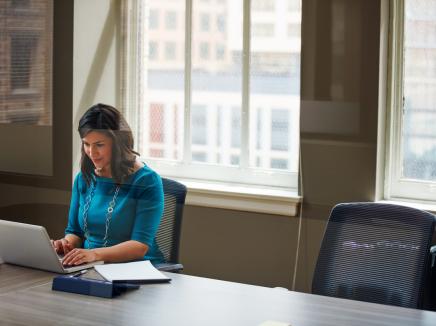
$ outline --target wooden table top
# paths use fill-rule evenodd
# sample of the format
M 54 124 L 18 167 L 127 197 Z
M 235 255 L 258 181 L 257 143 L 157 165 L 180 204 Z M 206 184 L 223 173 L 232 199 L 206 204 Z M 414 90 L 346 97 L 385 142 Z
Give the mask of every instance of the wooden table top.
M 51 280 L 56 274 L 4 264 L 0 266 L 0 324 L 31 325 L 173 325 L 181 326 L 212 325 L 228 326 L 259 325 L 268 320 L 287 323 L 293 326 L 325 325 L 340 326 L 367 326 L 378 325 L 391 326 L 436 325 L 436 313 L 432 312 L 326 297 L 302 293 L 184 275 L 167 273 L 173 279 L 169 284 L 143 284 L 140 289 L 131 291 L 113 299 L 106 299 L 76 294 L 51 291 Z

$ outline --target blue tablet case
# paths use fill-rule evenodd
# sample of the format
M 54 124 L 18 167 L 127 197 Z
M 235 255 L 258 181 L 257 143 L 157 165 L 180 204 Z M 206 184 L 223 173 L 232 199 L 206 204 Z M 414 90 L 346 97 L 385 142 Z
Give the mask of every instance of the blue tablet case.
M 54 277 L 52 285 L 52 290 L 59 291 L 69 292 L 100 297 L 108 298 L 112 298 L 130 289 L 139 289 L 139 284 L 123 283 L 115 283 L 108 281 L 95 279 L 76 277 L 69 275 L 63 275 Z

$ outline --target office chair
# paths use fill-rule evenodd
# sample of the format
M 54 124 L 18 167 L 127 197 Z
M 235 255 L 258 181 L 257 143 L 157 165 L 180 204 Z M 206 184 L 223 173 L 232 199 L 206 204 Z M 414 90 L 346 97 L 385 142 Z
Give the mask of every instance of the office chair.
M 176 181 L 165 178 L 162 178 L 164 193 L 164 210 L 159 228 L 156 235 L 156 241 L 160 249 L 164 256 L 166 263 L 156 265 L 156 268 L 162 271 L 178 272 L 183 269 L 183 265 L 179 263 L 179 248 L 183 211 L 187 190 L 187 188 L 182 184 Z
M 413 308 L 423 308 L 424 296 L 424 291 L 429 281 L 430 254 L 431 240 L 435 225 L 435 216 L 427 212 L 403 206 L 378 203 L 345 203 L 334 206 L 327 224 L 312 283 L 312 293 L 328 296 Z

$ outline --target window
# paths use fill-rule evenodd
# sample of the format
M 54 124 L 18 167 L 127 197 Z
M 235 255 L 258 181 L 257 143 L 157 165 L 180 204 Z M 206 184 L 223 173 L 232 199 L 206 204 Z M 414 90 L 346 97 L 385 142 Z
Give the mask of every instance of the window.
M 301 25 L 297 23 L 292 23 L 288 24 L 288 36 L 292 38 L 300 38 L 301 36 L 301 31 L 300 29 Z
M 274 34 L 274 24 L 270 23 L 259 23 L 254 25 L 253 26 L 252 31 L 252 35 L 255 37 L 272 37 Z
M 167 42 L 165 45 L 165 59 L 168 60 L 174 60 L 176 57 L 176 44 L 173 42 Z
M 436 2 L 431 0 L 404 0 L 396 2 L 392 2 L 394 15 L 392 23 L 393 33 L 393 39 L 390 59 L 393 67 L 389 74 L 389 81 L 392 91 L 388 94 L 390 115 L 388 140 L 390 144 L 387 155 L 386 174 L 387 179 L 385 192 L 385 196 L 390 199 L 434 200 L 436 191 L 436 55 Z
M 31 15 L 25 10 L 0 10 L 0 50 L 1 73 L 0 90 L 0 123 L 23 123 L 28 124 L 51 125 L 51 58 L 52 36 L 51 16 L 52 2 L 45 0 L 11 1 L 10 6 L 15 9 L 25 8 L 31 10 Z
M 288 10 L 290 11 L 299 12 L 301 9 L 301 0 L 288 0 Z
M 174 62 L 166 62 L 160 58 L 153 60 L 135 60 L 140 64 L 126 70 L 129 75 L 127 81 L 136 80 L 136 87 L 127 88 L 125 104 L 128 121 L 138 121 L 137 128 L 138 150 L 147 162 L 161 174 L 169 177 L 247 185 L 256 185 L 295 191 L 297 187 L 300 89 L 300 38 L 288 38 L 286 27 L 289 21 L 301 21 L 287 10 L 274 10 L 275 1 L 258 2 L 256 8 L 244 7 L 242 0 L 210 1 L 206 8 L 201 0 L 186 1 L 181 0 L 168 2 L 156 0 L 148 0 L 145 5 L 138 1 L 138 31 L 146 31 L 141 25 L 150 12 L 159 12 L 163 15 L 169 11 L 184 19 L 184 28 L 178 28 L 174 31 L 140 32 L 127 38 L 132 40 L 130 53 L 141 55 L 143 45 L 177 39 L 177 47 L 185 48 Z M 257 26 L 261 24 L 267 25 L 268 31 L 262 34 L 273 36 L 257 38 Z M 281 32 L 273 35 L 278 24 Z M 255 15 L 247 10 L 255 11 Z
M 216 18 L 216 27 L 218 31 L 224 33 L 226 29 L 226 25 L 225 20 L 226 22 L 225 15 L 221 14 L 223 15 L 218 15 Z
M 30 0 L 12 0 L 11 3 L 12 8 L 24 8 L 29 7 L 30 3 Z
M 224 45 L 220 44 L 217 44 L 216 47 L 216 59 L 219 60 L 223 60 L 225 55 L 225 49 Z
M 252 0 L 252 9 L 255 11 L 273 11 L 275 8 L 275 0 Z
M 18 174 L 53 176 L 52 111 L 52 69 L 53 29 L 53 0 L 22 0 L 20 1 L 0 1 L 0 125 L 0 140 L 3 153 L 7 153 L 0 161 L 0 171 Z M 20 151 L 10 139 L 14 137 L 20 140 Z
M 165 28 L 169 30 L 173 30 L 177 28 L 177 16 L 176 12 L 172 11 L 168 11 L 165 15 Z
M 149 13 L 149 28 L 150 30 L 157 29 L 159 26 L 159 11 L 157 10 L 150 10 Z
M 210 49 L 209 45 L 210 44 L 206 42 L 202 42 L 201 44 L 200 42 L 200 48 L 199 50 L 200 54 L 200 58 L 205 60 L 209 58 Z
M 29 89 L 31 85 L 30 81 L 33 68 L 33 63 L 36 53 L 37 43 L 38 41 L 37 36 L 27 33 L 15 33 L 11 35 L 11 46 L 10 44 L 11 53 L 10 57 L 11 61 L 10 86 L 12 91 L 23 89 Z
M 200 19 L 200 27 L 201 31 L 206 32 L 210 30 L 210 18 L 209 14 L 201 14 Z
M 158 43 L 154 41 L 150 42 L 149 43 L 148 58 L 151 60 L 156 60 L 158 57 Z
M 288 151 L 289 119 L 287 110 L 273 109 L 271 113 L 271 150 Z

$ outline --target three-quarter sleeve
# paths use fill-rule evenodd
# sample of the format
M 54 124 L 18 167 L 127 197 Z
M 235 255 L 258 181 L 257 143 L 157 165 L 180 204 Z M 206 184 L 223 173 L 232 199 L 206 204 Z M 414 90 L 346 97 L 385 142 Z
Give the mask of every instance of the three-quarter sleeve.
M 72 194 L 69 211 L 68 224 L 64 234 L 73 234 L 83 238 L 84 236 L 83 230 L 81 228 L 79 222 L 79 218 L 80 198 L 79 183 L 83 180 L 80 180 L 81 174 L 79 173 L 76 177 L 73 185 Z
M 162 182 L 160 177 L 157 173 L 153 173 L 142 180 L 141 188 L 138 194 L 137 200 L 136 215 L 134 225 L 132 231 L 131 239 L 144 243 L 150 247 L 151 247 L 160 223 L 164 207 L 164 196 Z

